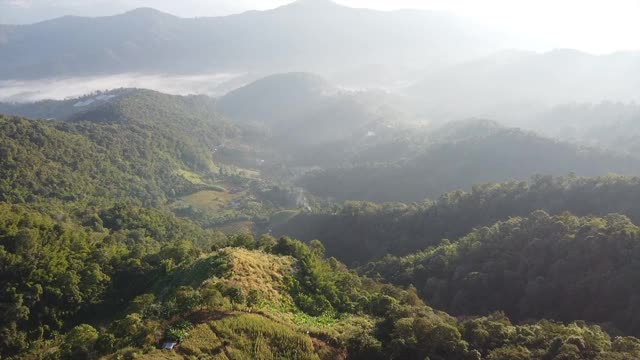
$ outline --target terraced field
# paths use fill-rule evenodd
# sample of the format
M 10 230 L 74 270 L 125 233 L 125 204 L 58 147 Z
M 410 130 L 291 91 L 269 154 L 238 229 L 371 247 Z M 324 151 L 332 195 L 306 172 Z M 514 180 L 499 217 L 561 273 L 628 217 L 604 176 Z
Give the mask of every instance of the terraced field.
M 238 193 L 232 194 L 227 191 L 203 190 L 187 196 L 183 197 L 183 201 L 187 204 L 192 206 L 198 210 L 214 212 L 218 212 L 224 210 L 230 206 L 234 200 L 237 200 L 246 194 L 246 191 Z

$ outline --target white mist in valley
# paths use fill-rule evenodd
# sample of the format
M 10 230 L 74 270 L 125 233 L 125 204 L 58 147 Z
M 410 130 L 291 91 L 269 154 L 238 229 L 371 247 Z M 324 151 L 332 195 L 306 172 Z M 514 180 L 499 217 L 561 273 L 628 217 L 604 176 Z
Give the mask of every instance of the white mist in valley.
M 194 75 L 168 75 L 162 74 L 154 75 L 129 73 L 103 76 L 55 78 L 32 80 L 10 80 L 0 81 L 0 102 L 31 102 L 50 99 L 55 100 L 60 100 L 79 97 L 93 92 L 121 88 L 144 88 L 176 95 L 203 94 L 214 96 L 221 95 L 250 81 L 253 77 L 246 73 L 221 73 Z

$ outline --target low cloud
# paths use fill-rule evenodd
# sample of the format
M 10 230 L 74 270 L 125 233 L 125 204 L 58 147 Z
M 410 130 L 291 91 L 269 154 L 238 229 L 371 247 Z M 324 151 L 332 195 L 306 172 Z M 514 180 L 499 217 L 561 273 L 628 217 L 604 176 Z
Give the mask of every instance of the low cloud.
M 0 81 L 0 101 L 9 102 L 29 102 L 47 99 L 62 99 L 78 97 L 95 91 L 122 88 L 145 88 L 171 94 L 183 95 L 194 94 L 206 94 L 212 96 L 218 96 L 247 83 L 255 77 L 248 74 L 232 73 L 216 73 L 212 74 L 188 76 L 125 74 L 96 77 L 81 77 L 48 79 L 28 81 Z
M 5 2 L 7 5 L 20 8 L 27 8 L 31 7 L 32 3 L 32 0 L 7 0 L 3 1 L 0 1 L 0 3 Z

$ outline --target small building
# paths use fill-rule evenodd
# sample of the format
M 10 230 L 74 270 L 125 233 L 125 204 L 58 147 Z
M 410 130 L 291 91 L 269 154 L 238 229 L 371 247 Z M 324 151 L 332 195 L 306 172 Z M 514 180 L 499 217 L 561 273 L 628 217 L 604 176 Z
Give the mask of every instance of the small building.
M 173 350 L 174 348 L 177 344 L 177 342 L 165 342 L 162 347 L 163 350 Z

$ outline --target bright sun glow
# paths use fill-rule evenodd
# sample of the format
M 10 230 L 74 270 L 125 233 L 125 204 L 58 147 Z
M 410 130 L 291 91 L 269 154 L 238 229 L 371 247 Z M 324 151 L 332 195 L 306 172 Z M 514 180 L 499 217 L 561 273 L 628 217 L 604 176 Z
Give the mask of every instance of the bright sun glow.
M 355 7 L 373 7 L 383 10 L 391 10 L 399 8 L 415 8 L 447 11 L 468 16 L 504 29 L 522 33 L 528 38 L 537 40 L 546 47 L 574 48 L 593 53 L 607 53 L 622 50 L 640 50 L 640 1 L 636 0 L 526 0 L 392 0 L 339 0 L 336 2 Z
M 334 0 L 343 5 L 384 10 L 407 8 L 445 11 L 469 17 L 504 31 L 513 32 L 521 41 L 518 48 L 543 51 L 555 48 L 572 48 L 592 53 L 600 54 L 624 50 L 640 50 L 640 4 L 640 0 L 369 0 Z M 0 23 L 28 23 L 68 14 L 93 16 L 114 14 L 140 7 L 151 7 L 183 17 L 208 16 L 218 16 L 254 9 L 264 10 L 286 4 L 293 0 L 81 0 L 0 0 Z

